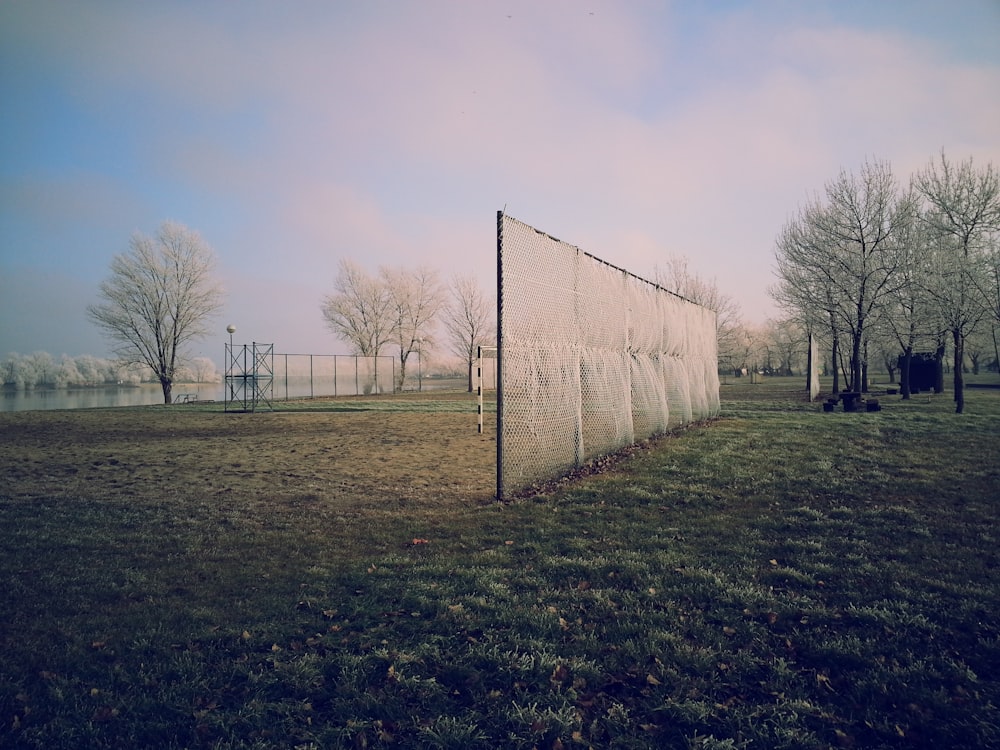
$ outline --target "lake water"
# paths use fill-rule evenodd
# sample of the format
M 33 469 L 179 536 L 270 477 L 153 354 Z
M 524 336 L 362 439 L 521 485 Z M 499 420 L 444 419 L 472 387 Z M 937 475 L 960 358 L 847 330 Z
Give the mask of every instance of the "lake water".
M 157 384 L 146 384 L 134 387 L 112 387 L 57 389 L 36 389 L 24 391 L 12 390 L 5 388 L 0 391 L 0 411 L 6 412 L 19 411 L 155 405 L 163 403 L 162 388 Z M 186 386 L 174 389 L 174 394 L 190 392 L 203 394 L 200 398 L 211 399 L 221 399 L 223 395 L 222 386 L 217 384 L 205 384 L 196 388 Z
M 163 403 L 162 388 L 157 384 L 144 384 L 136 387 L 113 387 L 50 389 L 46 388 L 22 391 L 0 387 L 0 412 L 155 405 Z M 271 398 L 278 401 L 294 398 L 358 395 L 354 383 L 327 383 L 308 378 L 286 378 L 275 380 Z M 180 402 L 186 393 L 191 399 L 225 401 L 224 384 L 174 384 L 173 399 Z M 424 378 L 421 383 L 407 381 L 405 390 L 434 390 L 444 388 L 462 388 L 466 384 L 463 379 Z

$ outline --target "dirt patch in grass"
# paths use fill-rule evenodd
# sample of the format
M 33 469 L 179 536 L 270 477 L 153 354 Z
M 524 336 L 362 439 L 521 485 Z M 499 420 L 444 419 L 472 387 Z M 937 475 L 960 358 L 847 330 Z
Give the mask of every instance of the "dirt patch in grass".
M 475 399 L 464 394 L 307 403 L 277 413 L 225 414 L 218 405 L 0 415 L 0 652 L 0 746 L 31 748 L 128 747 L 690 747 L 1000 747 L 996 558 L 999 399 L 993 390 L 970 392 L 967 413 L 955 416 L 949 395 L 906 401 L 889 398 L 882 412 L 827 414 L 804 400 L 795 382 L 776 380 L 723 390 L 723 418 L 639 448 L 601 473 L 557 483 L 542 496 L 492 503 L 495 441 L 476 432 Z
M 5 476 L 6 496 L 19 499 L 95 497 L 131 497 L 144 502 L 158 500 L 164 492 L 200 500 L 238 495 L 249 498 L 265 496 L 276 502 L 309 496 L 315 501 L 336 504 L 345 509 L 376 510 L 387 502 L 412 504 L 415 508 L 489 501 L 495 488 L 495 439 L 477 433 L 474 413 L 415 413 L 395 411 L 230 413 L 188 411 L 176 407 L 166 408 L 0 413 L 0 475 Z

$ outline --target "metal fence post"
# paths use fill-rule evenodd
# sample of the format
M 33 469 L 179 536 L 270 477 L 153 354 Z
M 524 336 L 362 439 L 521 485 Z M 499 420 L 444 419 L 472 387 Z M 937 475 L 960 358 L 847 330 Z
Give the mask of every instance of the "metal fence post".
M 501 209 L 497 214 L 497 293 L 496 297 L 497 307 L 497 360 L 496 364 L 497 380 L 497 427 L 496 444 L 497 448 L 496 461 L 496 500 L 502 502 L 504 498 L 503 459 L 504 455 L 503 436 L 503 379 L 502 375 L 503 343 L 502 337 L 503 325 L 503 220 L 504 213 Z

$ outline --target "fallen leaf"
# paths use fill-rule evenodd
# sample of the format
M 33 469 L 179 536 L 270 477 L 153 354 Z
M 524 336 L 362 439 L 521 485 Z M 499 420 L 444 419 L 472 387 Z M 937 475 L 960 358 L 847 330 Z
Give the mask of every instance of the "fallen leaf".
M 99 722 L 107 722 L 119 715 L 118 709 L 107 706 L 102 706 L 96 710 L 92 717 L 92 721 Z

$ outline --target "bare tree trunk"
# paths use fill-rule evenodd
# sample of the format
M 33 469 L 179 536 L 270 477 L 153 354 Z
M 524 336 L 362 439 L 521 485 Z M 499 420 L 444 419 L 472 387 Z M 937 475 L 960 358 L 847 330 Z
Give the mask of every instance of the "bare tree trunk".
M 851 392 L 859 392 L 862 390 L 861 381 L 861 361 L 862 357 L 861 346 L 861 335 L 855 334 L 852 341 L 852 347 L 850 363 L 850 379 L 849 388 Z
M 912 357 L 912 347 L 907 347 L 904 351 L 903 357 L 900 369 L 900 381 L 902 400 L 908 400 L 911 396 L 911 387 L 910 372 Z
M 839 341 L 834 331 L 832 347 L 832 358 L 833 380 L 832 391 L 834 395 L 839 394 L 839 375 L 840 369 L 838 360 L 839 358 Z
M 994 345 L 995 355 L 995 360 L 997 367 L 998 372 L 1000 372 L 1000 342 L 998 342 L 997 333 L 998 327 L 994 326 L 992 330 L 992 336 Z
M 956 405 L 956 413 L 961 414 L 964 409 L 964 376 L 963 371 L 964 349 L 964 337 L 959 329 L 953 329 L 954 357 L 954 398 Z
M 943 366 L 945 351 L 945 341 L 941 340 L 935 353 L 936 365 L 936 372 L 934 392 L 939 394 L 944 392 L 944 377 Z
M 168 405 L 172 404 L 172 382 L 170 379 L 161 377 L 160 382 L 164 398 L 164 404 Z
M 397 391 L 402 392 L 404 387 L 406 375 L 406 362 L 407 358 L 405 353 L 401 350 L 399 362 L 400 362 L 400 368 L 397 383 Z
M 864 344 L 863 358 L 861 364 L 861 378 L 859 391 L 865 393 L 869 393 L 869 376 L 868 367 L 869 361 L 868 344 L 867 339 Z

